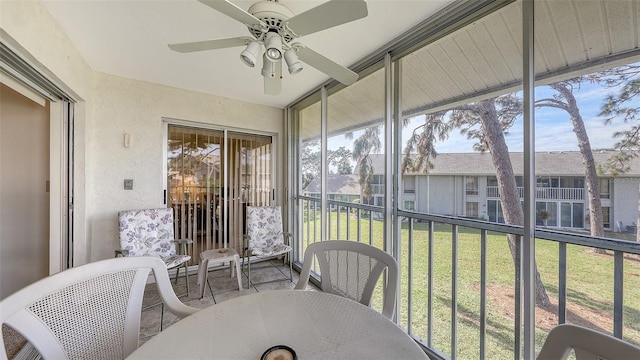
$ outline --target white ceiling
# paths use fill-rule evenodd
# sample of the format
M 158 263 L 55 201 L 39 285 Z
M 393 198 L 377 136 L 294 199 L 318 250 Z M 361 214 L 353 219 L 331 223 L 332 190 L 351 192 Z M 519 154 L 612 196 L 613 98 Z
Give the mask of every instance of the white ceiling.
M 282 108 L 327 81 L 329 77 L 307 65 L 301 73 L 294 76 L 289 75 L 285 68 L 281 94 L 276 96 L 265 95 L 259 66 L 250 69 L 238 59 L 243 47 L 183 54 L 170 51 L 168 44 L 250 35 L 245 26 L 195 0 L 150 1 L 146 0 L 123 1 L 91 0 L 74 1 L 44 0 L 45 5 L 89 64 L 93 70 L 123 77 L 207 93 L 259 104 Z M 299 42 L 344 66 L 350 66 L 386 44 L 453 1 L 449 0 L 367 0 L 369 15 L 365 18 L 300 38 Z M 308 0 L 282 0 L 296 15 L 324 2 Z M 246 11 L 254 1 L 233 1 Z

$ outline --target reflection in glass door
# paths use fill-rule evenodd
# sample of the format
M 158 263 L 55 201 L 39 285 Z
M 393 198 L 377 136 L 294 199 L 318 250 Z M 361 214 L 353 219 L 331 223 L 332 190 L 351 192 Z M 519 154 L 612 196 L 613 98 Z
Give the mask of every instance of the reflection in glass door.
M 199 257 L 194 255 L 206 250 L 224 247 L 233 247 L 241 254 L 246 205 L 271 205 L 273 200 L 272 168 L 272 137 L 174 125 L 168 125 L 167 162 L 167 206 L 174 208 L 175 234 L 176 238 L 187 238 L 195 240 L 189 252 L 192 256 L 192 263 L 197 263 Z
M 267 136 L 255 135 L 227 132 L 227 139 L 228 150 L 226 153 L 227 157 L 228 179 L 227 183 L 229 191 L 226 201 L 226 218 L 230 219 L 228 226 L 228 234 L 229 246 L 235 248 L 240 253 L 242 246 L 245 229 L 246 206 L 266 206 L 271 205 L 273 201 L 272 168 L 272 138 Z

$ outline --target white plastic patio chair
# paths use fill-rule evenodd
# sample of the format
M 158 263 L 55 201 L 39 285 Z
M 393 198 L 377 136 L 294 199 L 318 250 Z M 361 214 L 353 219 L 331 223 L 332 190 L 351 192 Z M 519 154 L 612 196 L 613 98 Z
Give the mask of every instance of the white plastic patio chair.
M 153 271 L 160 296 L 170 312 L 182 318 L 195 313 L 200 309 L 187 306 L 178 299 L 171 286 L 165 264 L 157 257 L 120 257 L 87 264 L 67 270 L 40 280 L 5 298 L 0 304 L 0 320 L 21 334 L 46 359 L 123 359 L 134 351 L 138 346 L 142 301 L 149 273 Z M 0 331 L 0 359 L 7 358 L 4 341 Z
M 244 237 L 245 241 L 243 260 L 243 268 L 246 257 L 248 265 L 248 286 L 259 284 L 251 281 L 251 265 L 250 256 L 259 259 L 278 257 L 282 255 L 290 255 L 292 251 L 290 244 L 290 234 L 283 231 L 283 224 L 282 220 L 281 207 L 277 206 L 264 206 L 258 207 L 248 206 L 246 214 L 246 233 Z M 289 278 L 272 280 L 267 282 L 282 281 L 287 280 L 292 282 L 292 264 L 290 256 L 289 257 Z
M 640 348 L 610 335 L 576 325 L 568 324 L 562 324 L 553 328 L 549 333 L 536 360 L 562 360 L 567 359 L 573 348 L 577 360 L 611 360 L 634 359 L 640 359 Z
M 191 258 L 186 252 L 186 245 L 192 243 L 192 239 L 174 239 L 174 220 L 172 208 L 158 208 L 154 209 L 132 210 L 119 212 L 119 229 L 120 249 L 115 251 L 116 256 L 156 256 L 162 259 L 168 270 L 176 268 L 175 280 L 177 284 L 180 267 L 184 267 L 186 281 L 187 293 L 189 295 L 188 262 Z M 175 244 L 180 244 L 181 254 L 176 253 Z
M 321 291 L 343 296 L 359 302 L 364 305 L 371 306 L 371 300 L 376 285 L 384 270 L 387 269 L 386 285 L 383 290 L 384 302 L 382 313 L 387 318 L 392 319 L 395 312 L 396 294 L 399 279 L 398 266 L 394 258 L 387 253 L 375 247 L 354 241 L 334 240 L 311 243 L 305 250 L 303 266 L 298 282 L 294 289 L 304 290 L 308 283 L 312 266 L 314 262 L 314 257 L 317 258 L 320 271 Z

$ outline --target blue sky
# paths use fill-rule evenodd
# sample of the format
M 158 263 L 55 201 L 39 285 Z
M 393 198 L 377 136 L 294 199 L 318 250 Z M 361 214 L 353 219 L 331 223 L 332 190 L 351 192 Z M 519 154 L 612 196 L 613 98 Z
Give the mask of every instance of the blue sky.
M 611 148 L 616 141 L 612 135 L 616 132 L 629 129 L 633 124 L 613 120 L 610 125 L 605 125 L 605 119 L 598 116 L 603 101 L 607 95 L 612 93 L 615 89 L 604 89 L 598 85 L 584 83 L 580 90 L 574 93 L 588 134 L 592 149 Z M 535 139 L 536 151 L 579 151 L 572 124 L 568 114 L 561 110 L 553 108 L 537 108 L 535 114 Z M 441 152 L 472 152 L 472 143 L 457 132 L 445 142 L 436 145 L 436 151 Z M 510 151 L 523 151 L 523 121 L 520 117 L 505 137 Z M 538 87 L 536 91 L 536 99 L 548 97 L 553 92 L 547 87 Z
M 612 93 L 616 89 L 604 88 L 598 85 L 586 83 L 575 94 L 589 137 L 592 149 L 611 148 L 616 141 L 611 134 L 616 132 L 630 129 L 633 124 L 614 120 L 610 125 L 605 125 L 604 118 L 598 116 L 603 101 L 607 95 Z M 569 115 L 562 110 L 549 108 L 536 109 L 535 115 L 536 151 L 578 151 L 577 141 Z M 446 141 L 437 143 L 435 147 L 439 153 L 466 152 L 473 152 L 472 146 L 474 142 L 468 140 L 457 131 L 453 131 Z M 510 151 L 516 152 L 523 151 L 523 121 L 520 117 L 505 137 Z M 331 139 L 329 144 L 332 149 L 341 146 L 351 148 L 352 141 L 346 139 L 342 136 L 338 136 Z M 403 131 L 403 143 L 408 138 L 415 127 L 423 121 L 422 116 L 418 116 Z M 536 98 L 540 99 L 548 96 L 553 92 L 547 87 L 537 87 L 536 92 Z M 354 139 L 358 136 L 360 132 L 354 132 Z M 635 103 L 640 103 L 640 99 L 636 99 Z

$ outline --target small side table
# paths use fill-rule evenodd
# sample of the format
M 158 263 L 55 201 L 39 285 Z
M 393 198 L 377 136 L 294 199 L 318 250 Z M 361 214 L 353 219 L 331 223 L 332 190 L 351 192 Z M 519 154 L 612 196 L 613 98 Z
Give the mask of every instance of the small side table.
M 209 250 L 200 253 L 200 261 L 198 269 L 198 280 L 200 299 L 204 298 L 204 292 L 205 282 L 208 282 L 208 266 L 209 262 L 230 262 L 230 277 L 234 277 L 234 262 L 235 264 L 235 273 L 237 277 L 238 285 L 238 289 L 242 291 L 242 286 L 240 264 L 240 259 L 238 254 L 234 249 L 226 248 L 219 249 Z

